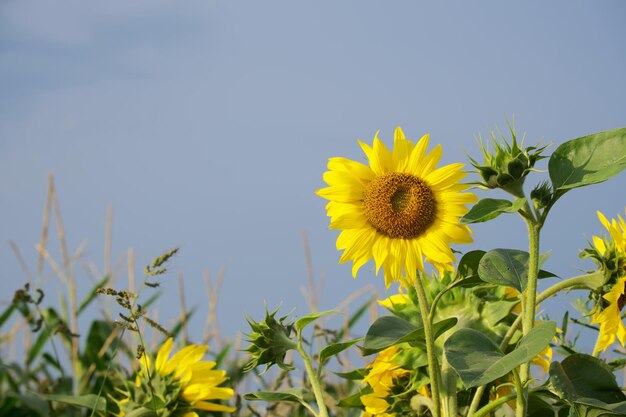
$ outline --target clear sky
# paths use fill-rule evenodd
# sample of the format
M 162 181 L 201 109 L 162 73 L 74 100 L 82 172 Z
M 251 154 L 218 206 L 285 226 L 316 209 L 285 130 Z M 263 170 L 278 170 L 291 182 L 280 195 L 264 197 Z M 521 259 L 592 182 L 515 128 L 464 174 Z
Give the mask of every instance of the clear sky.
M 184 272 L 187 304 L 199 306 L 192 328 L 200 340 L 206 311 L 205 269 L 215 278 L 223 265 L 227 270 L 217 313 L 224 336 L 246 329 L 243 310 L 259 317 L 265 303 L 303 314 L 308 311 L 300 289 L 307 281 L 301 232 L 308 234 L 315 275 L 323 278 L 321 308 L 329 308 L 370 283 L 384 293 L 383 277 L 375 277 L 369 263 L 353 281 L 349 265 L 337 265 L 336 232 L 329 230 L 324 201 L 313 193 L 320 188 L 328 156 L 364 159 L 356 139 L 371 141 L 377 129 L 388 145 L 398 124 L 413 141 L 429 131 L 432 143 L 443 144 L 443 164 L 466 160 L 465 151 L 478 157 L 474 136 L 496 126 L 506 129 L 505 117 L 515 117 L 519 133 L 526 132 L 527 143 L 559 143 L 590 133 L 626 126 L 626 5 L 623 1 L 431 2 L 405 1 L 174 1 L 148 0 L 107 2 L 4 0 L 0 3 L 0 246 L 2 302 L 10 301 L 13 291 L 23 283 L 23 275 L 6 241 L 14 240 L 34 272 L 48 173 L 54 173 L 70 250 L 88 239 L 84 262 L 103 268 L 105 207 L 113 206 L 113 255 L 119 282 L 124 279 L 127 248 L 135 249 L 138 276 L 143 265 L 169 247 L 182 246 L 163 284 L 162 317 L 177 313 L 177 272 Z M 606 183 L 571 192 L 555 206 L 544 232 L 542 251 L 553 250 L 545 268 L 566 278 L 591 265 L 577 260 L 577 253 L 601 228 L 595 210 L 614 216 L 625 211 L 626 173 Z M 527 247 L 523 223 L 512 216 L 474 227 L 476 243 L 459 250 Z M 76 272 L 83 290 L 91 280 L 79 265 Z M 49 266 L 45 269 L 47 285 L 58 285 Z M 551 310 L 560 314 L 567 304 L 555 302 Z

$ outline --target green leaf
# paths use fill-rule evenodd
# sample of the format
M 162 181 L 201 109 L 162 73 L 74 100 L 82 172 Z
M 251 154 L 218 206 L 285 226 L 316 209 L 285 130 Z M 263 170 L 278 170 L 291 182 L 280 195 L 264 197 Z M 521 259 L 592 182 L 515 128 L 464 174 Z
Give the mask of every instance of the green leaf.
M 358 408 L 363 409 L 363 404 L 361 401 L 362 392 L 357 392 L 347 397 L 343 397 L 337 404 L 338 407 L 347 408 Z M 342 414 L 337 414 L 340 415 Z M 358 414 L 361 415 L 363 414 Z
M 548 169 L 553 188 L 557 191 L 565 191 L 575 188 L 606 181 L 626 168 L 626 128 L 621 128 L 597 133 L 571 140 L 560 145 L 550 157 Z
M 363 340 L 363 338 L 358 338 L 346 342 L 342 342 L 331 344 L 325 347 L 320 351 L 319 355 L 319 359 L 320 363 L 324 363 L 331 357 L 347 349 L 357 343 Z
M 65 395 L 56 395 L 52 394 L 48 395 L 42 394 L 37 394 L 47 400 L 61 403 L 74 406 L 87 408 L 95 411 L 99 413 L 106 413 L 106 400 L 104 397 L 93 394 L 79 396 Z
M 112 357 L 109 348 L 99 356 L 100 351 L 111 335 L 114 329 L 111 323 L 101 320 L 94 320 L 92 323 L 88 333 L 86 343 L 80 359 L 86 370 L 90 365 L 94 365 L 99 370 L 106 369 L 113 358 Z
M 470 328 L 462 328 L 449 337 L 444 345 L 445 354 L 448 361 L 458 374 L 464 384 L 468 388 L 484 385 L 507 374 L 521 364 L 529 362 L 545 348 L 556 333 L 556 323 L 546 321 L 534 327 L 527 335 L 522 338 L 515 349 L 507 354 L 503 353 L 495 342 L 481 332 Z
M 626 401 L 626 395 L 624 395 L 617 384 L 615 376 L 607 365 L 599 359 L 589 355 L 577 353 L 569 356 L 561 362 L 553 362 L 550 367 L 550 381 L 556 392 L 563 398 L 571 402 L 576 402 L 581 398 L 593 398 L 608 404 L 622 402 Z
M 512 249 L 496 249 L 486 253 L 482 258 L 479 264 L 478 273 L 482 280 L 490 283 L 512 287 L 516 289 L 521 293 L 526 289 L 528 277 L 528 264 L 529 254 L 523 251 Z
M 513 203 L 509 200 L 503 199 L 498 199 L 486 198 L 481 200 L 473 206 L 467 214 L 461 218 L 461 223 L 468 224 L 484 222 L 493 219 L 506 212 L 510 213 L 514 213 L 520 210 L 526 202 L 526 198 L 517 198 Z
M 459 262 L 457 269 L 457 275 L 464 277 L 468 277 L 478 275 L 478 269 L 479 263 L 482 258 L 487 252 L 480 250 L 473 250 L 463 255 Z
M 274 401 L 297 402 L 299 403 L 304 401 L 303 396 L 305 391 L 301 388 L 293 388 L 280 391 L 257 391 L 248 393 L 243 396 L 244 399 L 250 401 Z
M 331 372 L 336 375 L 342 378 L 349 380 L 362 380 L 368 373 L 367 369 L 361 368 L 362 369 L 358 369 L 348 372 L 344 373 L 336 372 Z
M 319 318 L 327 315 L 340 313 L 338 310 L 327 310 L 327 311 L 311 313 L 304 316 L 299 319 L 295 322 L 295 326 L 298 333 L 302 331 L 305 327 Z
M 384 316 L 377 319 L 367 331 L 362 348 L 362 354 L 366 356 L 383 350 L 396 344 L 403 343 L 415 344 L 424 342 L 424 331 L 423 327 L 418 327 L 401 318 L 393 316 Z M 434 324 L 433 332 L 435 339 L 446 331 L 455 326 L 457 322 L 457 318 L 449 318 Z
M 464 224 L 469 224 L 483 222 L 490 220 L 497 217 L 507 209 L 509 209 L 512 205 L 511 201 L 503 199 L 498 199 L 486 198 L 482 199 L 471 208 L 468 213 L 463 216 L 460 221 Z

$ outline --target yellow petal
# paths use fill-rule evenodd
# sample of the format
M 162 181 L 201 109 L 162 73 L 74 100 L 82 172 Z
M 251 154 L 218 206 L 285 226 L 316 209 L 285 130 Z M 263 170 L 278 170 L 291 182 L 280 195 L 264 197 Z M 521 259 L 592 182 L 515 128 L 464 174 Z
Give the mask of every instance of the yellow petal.
M 224 405 L 211 403 L 204 401 L 199 401 L 194 404 L 193 407 L 197 409 L 209 411 L 228 412 L 233 412 L 237 410 L 235 409 L 237 408 Z
M 160 374 L 170 354 L 172 347 L 173 343 L 173 339 L 171 337 L 166 340 L 158 351 L 155 366 L 156 369 Z

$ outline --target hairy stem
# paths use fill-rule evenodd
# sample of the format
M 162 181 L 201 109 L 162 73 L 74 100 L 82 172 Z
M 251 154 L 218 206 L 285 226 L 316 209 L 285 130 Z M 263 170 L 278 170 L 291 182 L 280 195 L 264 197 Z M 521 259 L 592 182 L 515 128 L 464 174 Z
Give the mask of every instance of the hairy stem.
M 297 350 L 303 360 L 316 401 L 318 408 L 318 414 L 313 415 L 317 417 L 329 417 L 328 412 L 324 400 L 323 391 L 317 374 L 314 369 L 310 358 L 303 347 L 301 334 L 299 331 L 298 338 Z
M 433 403 L 433 417 L 441 417 L 441 410 L 439 386 L 439 382 L 440 374 L 435 352 L 434 338 L 432 322 L 429 318 L 430 316 L 430 310 L 423 283 L 419 276 L 414 283 L 414 287 L 416 291 L 419 305 L 420 313 L 422 317 L 426 344 L 426 350 L 428 362 L 428 370 Z

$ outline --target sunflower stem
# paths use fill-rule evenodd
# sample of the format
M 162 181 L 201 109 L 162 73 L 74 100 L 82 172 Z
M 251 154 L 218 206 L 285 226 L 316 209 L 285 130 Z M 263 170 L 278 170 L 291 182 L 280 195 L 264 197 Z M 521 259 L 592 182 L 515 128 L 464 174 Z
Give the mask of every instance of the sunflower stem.
M 318 375 L 315 371 L 311 359 L 303 347 L 303 342 L 301 332 L 298 332 L 298 341 L 296 349 L 300 355 L 304 363 L 309 379 L 318 408 L 318 414 L 313 413 L 315 417 L 329 417 L 328 412 L 324 400 L 323 392 Z
M 528 273 L 527 287 L 523 295 L 522 310 L 522 332 L 525 337 L 532 329 L 535 322 L 535 313 L 537 302 L 537 286 L 539 266 L 539 245 L 541 224 L 531 219 L 526 219 L 528 228 L 529 240 L 529 250 Z M 515 412 L 519 416 L 525 416 L 527 403 L 528 389 L 528 381 L 530 377 L 530 362 L 521 365 L 519 375 L 523 387 L 521 393 L 521 402 L 518 400 L 518 409 L 522 403 L 524 410 Z
M 423 283 L 419 276 L 415 279 L 414 286 L 416 292 L 421 316 L 423 322 L 426 345 L 426 350 L 428 362 L 428 371 L 431 389 L 433 404 L 433 417 L 441 417 L 441 410 L 439 386 L 440 371 L 438 365 L 436 357 L 432 322 L 430 319 L 430 310 L 426 294 Z M 455 417 L 457 416 L 448 416 Z

